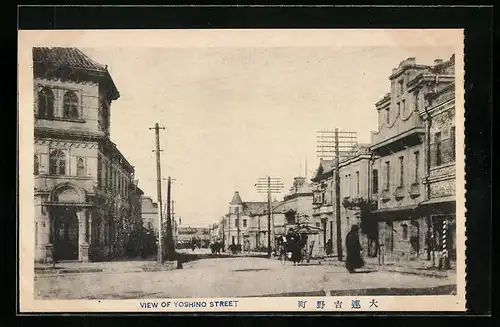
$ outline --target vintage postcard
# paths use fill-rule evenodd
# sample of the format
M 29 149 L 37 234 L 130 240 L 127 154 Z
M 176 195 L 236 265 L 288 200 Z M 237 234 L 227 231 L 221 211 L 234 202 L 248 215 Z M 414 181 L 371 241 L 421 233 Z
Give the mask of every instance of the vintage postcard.
M 20 312 L 260 312 L 466 311 L 464 122 L 464 49 L 463 30 L 246 29 L 206 30 L 73 30 L 19 31 L 19 290 Z

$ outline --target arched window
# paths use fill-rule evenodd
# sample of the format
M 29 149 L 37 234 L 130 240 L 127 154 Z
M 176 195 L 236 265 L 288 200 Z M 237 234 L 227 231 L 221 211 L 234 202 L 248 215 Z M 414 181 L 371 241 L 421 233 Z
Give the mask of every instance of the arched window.
M 77 161 L 77 176 L 85 176 L 85 170 L 84 159 L 82 158 L 78 158 Z
M 34 175 L 38 175 L 39 173 L 39 159 L 37 155 L 35 155 L 34 158 Z
M 66 173 L 65 167 L 66 165 L 66 158 L 64 153 L 60 150 L 55 150 L 51 152 L 50 157 L 50 174 L 53 175 L 65 175 Z
M 51 89 L 44 87 L 46 88 L 44 88 L 38 92 L 38 117 L 40 118 L 53 119 L 54 115 L 54 95 Z
M 76 94 L 72 91 L 69 91 L 65 93 L 63 100 L 63 112 L 64 118 L 75 119 L 77 119 L 79 115 L 78 112 L 78 98 Z

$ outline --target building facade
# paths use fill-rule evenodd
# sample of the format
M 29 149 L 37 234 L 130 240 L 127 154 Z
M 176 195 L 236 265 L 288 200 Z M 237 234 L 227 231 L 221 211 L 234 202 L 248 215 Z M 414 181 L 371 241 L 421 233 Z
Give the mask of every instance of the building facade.
M 318 249 L 320 249 L 321 253 L 325 253 L 325 245 L 328 240 L 332 240 L 333 245 L 333 250 L 336 254 L 336 248 L 335 246 L 337 237 L 336 230 L 336 221 L 334 209 L 335 207 L 335 191 L 334 176 L 335 164 L 334 160 L 330 160 L 320 159 L 320 163 L 315 175 L 311 180 L 313 184 L 312 185 L 313 196 L 312 203 L 312 215 L 315 226 L 322 229 L 322 234 L 320 238 L 321 245 L 318 244 Z
M 254 201 L 253 210 L 249 212 L 250 219 L 249 238 L 249 246 L 250 250 L 261 251 L 267 250 L 268 246 L 269 234 L 271 242 L 271 249 L 276 249 L 276 238 L 285 234 L 286 226 L 286 221 L 285 217 L 286 209 L 284 202 L 273 201 L 271 204 L 271 218 L 269 223 L 268 206 L 268 202 L 263 202 L 256 205 Z
M 371 149 L 376 157 L 372 167 L 372 174 L 378 178 L 371 181 L 378 187 L 372 187 L 372 193 L 377 199 L 377 209 L 372 212 L 375 216 L 378 223 L 380 252 L 384 261 L 416 259 L 424 257 L 428 243 L 426 236 L 431 224 L 420 209 L 420 204 L 426 199 L 424 181 L 426 170 L 425 164 L 426 150 L 425 143 L 427 133 L 424 121 L 420 114 L 427 106 L 426 97 L 435 90 L 448 85 L 454 81 L 454 77 L 442 69 L 448 64 L 438 60 L 431 66 L 417 64 L 415 58 L 407 58 L 390 74 L 391 91 L 375 104 L 378 112 L 378 131 L 372 133 L 372 142 Z
M 456 171 L 456 145 L 455 122 L 455 82 L 444 86 L 438 84 L 434 90 L 426 95 L 426 108 L 420 114 L 425 123 L 427 132 L 426 152 L 426 170 L 424 181 L 426 200 L 421 204 L 430 226 L 428 233 L 433 242 L 433 253 L 427 253 L 444 268 L 448 268 L 456 263 Z M 440 73 L 449 76 L 454 76 L 454 56 L 448 61 L 443 63 L 440 67 Z
M 372 187 L 373 173 L 372 169 L 373 157 L 368 144 L 357 144 L 352 148 L 347 157 L 339 162 L 340 179 L 341 223 L 341 233 L 343 250 L 346 248 L 345 239 L 353 224 L 360 226 L 360 240 L 363 250 L 363 256 L 376 256 L 377 252 L 378 227 L 373 221 L 370 212 L 375 209 L 376 204 L 372 196 Z M 331 222 L 329 228 L 332 228 L 334 237 L 336 240 L 336 224 Z M 376 183 L 373 186 L 378 187 Z
M 34 91 L 34 152 L 35 248 L 35 262 L 50 262 L 57 260 L 69 260 L 90 261 L 108 259 L 121 256 L 124 250 L 123 246 L 129 226 L 140 221 L 140 215 L 136 216 L 141 205 L 139 199 L 142 192 L 134 182 L 134 168 L 117 148 L 110 138 L 110 103 L 119 98 L 119 93 L 106 67 L 94 61 L 76 48 L 33 48 Z
M 243 202 L 238 191 L 235 192 L 229 206 L 229 211 L 226 215 L 223 223 L 224 237 L 226 249 L 232 244 L 241 246 L 243 250 L 249 250 L 251 246 L 251 228 L 250 224 L 253 217 L 260 212 L 262 212 L 264 206 L 268 206 L 266 202 Z

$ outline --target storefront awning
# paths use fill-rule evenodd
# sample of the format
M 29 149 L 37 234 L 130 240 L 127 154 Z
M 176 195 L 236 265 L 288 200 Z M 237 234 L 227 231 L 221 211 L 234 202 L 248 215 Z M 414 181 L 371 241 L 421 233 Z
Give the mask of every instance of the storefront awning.
M 372 214 L 376 214 L 395 213 L 402 212 L 415 211 L 418 207 L 418 205 L 409 205 L 411 206 L 398 207 L 386 208 L 382 208 L 371 211 Z
M 420 205 L 424 206 L 428 205 L 443 204 L 452 202 L 456 202 L 456 197 L 454 196 L 445 196 L 447 197 L 442 197 L 434 198 L 421 202 Z

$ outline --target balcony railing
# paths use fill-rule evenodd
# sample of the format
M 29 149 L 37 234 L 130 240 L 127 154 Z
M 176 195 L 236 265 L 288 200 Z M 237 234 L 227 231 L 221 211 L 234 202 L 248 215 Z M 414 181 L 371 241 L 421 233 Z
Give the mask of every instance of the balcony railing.
M 412 110 L 410 116 L 404 117 L 397 116 L 396 119 L 389 124 L 383 123 L 380 127 L 378 132 L 372 132 L 372 140 L 373 148 L 383 144 L 387 142 L 393 141 L 411 134 L 414 132 L 424 132 L 424 125 L 418 113 Z
M 420 196 L 420 183 L 416 182 L 415 182 L 410 185 L 409 194 L 412 198 L 414 198 Z
M 404 198 L 405 196 L 404 192 L 404 188 L 403 186 L 399 186 L 395 188 L 394 195 L 395 199 L 400 200 Z
M 47 175 L 38 175 L 34 176 L 34 185 L 35 191 L 48 192 L 52 190 L 56 185 L 69 182 L 83 189 L 89 193 L 94 193 L 94 182 L 92 177 L 73 176 L 57 175 Z
M 380 197 L 379 195 L 380 200 L 386 202 L 390 200 L 391 198 L 389 189 L 385 189 L 380 192 Z

